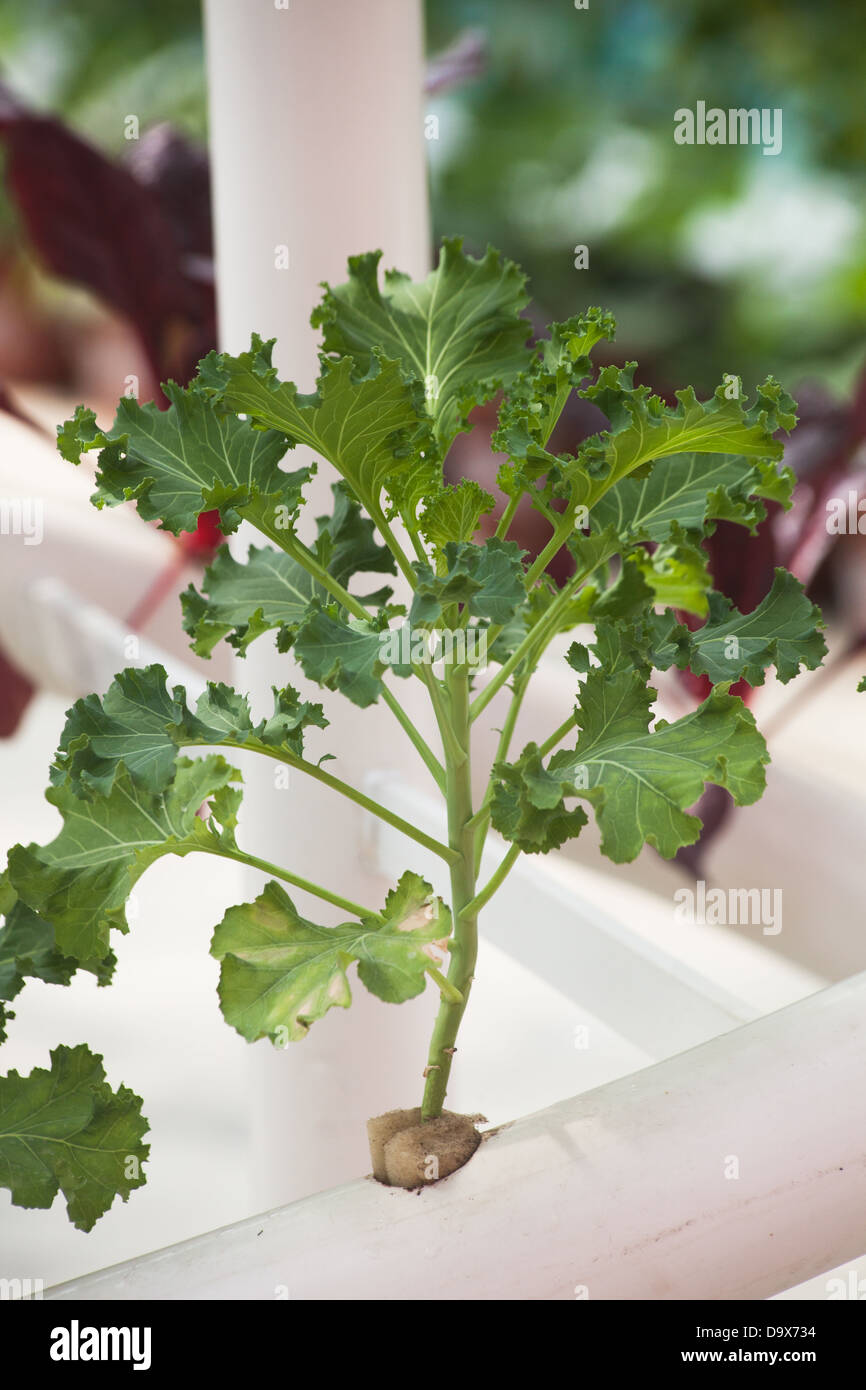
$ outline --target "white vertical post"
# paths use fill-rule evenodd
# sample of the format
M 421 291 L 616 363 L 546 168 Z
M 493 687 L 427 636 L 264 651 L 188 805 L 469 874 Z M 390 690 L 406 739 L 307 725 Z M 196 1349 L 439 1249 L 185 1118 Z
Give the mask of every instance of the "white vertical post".
M 428 233 L 422 110 L 422 22 L 420 0 L 259 0 L 206 0 L 206 20 L 221 342 L 232 352 L 248 347 L 251 330 L 279 339 L 275 359 L 282 375 L 311 390 L 317 365 L 309 316 L 321 293 L 318 282 L 345 280 L 347 255 L 382 247 L 385 262 L 420 276 L 427 269 Z M 250 1088 L 256 1156 L 256 1205 L 281 1203 L 369 1171 L 364 1120 L 385 1108 L 419 1103 L 425 1043 L 436 1001 L 431 994 L 399 1008 L 371 999 L 358 984 L 351 1011 L 333 1010 L 304 1041 L 280 1053 L 262 1042 L 250 1050 Z M 277 789 L 268 766 L 247 772 L 243 838 L 254 851 L 375 908 L 388 885 L 361 860 L 366 818 L 349 802 L 297 773 L 288 789 Z M 305 685 L 295 664 L 263 638 L 237 666 L 236 681 L 264 703 L 272 685 L 294 684 L 323 702 L 333 725 L 315 749 L 338 755 L 329 768 L 358 785 L 368 769 L 411 766 L 417 754 L 387 708 L 362 712 L 345 700 Z M 313 517 L 331 511 L 333 470 L 322 462 L 301 521 L 304 535 L 314 534 Z M 398 695 L 432 738 L 417 691 L 401 681 Z M 298 894 L 300 909 L 325 924 L 340 919 L 327 906 Z M 249 881 L 250 897 L 262 887 L 259 875 Z M 412 867 L 412 842 L 407 840 L 406 868 Z M 430 776 L 419 763 L 421 784 Z

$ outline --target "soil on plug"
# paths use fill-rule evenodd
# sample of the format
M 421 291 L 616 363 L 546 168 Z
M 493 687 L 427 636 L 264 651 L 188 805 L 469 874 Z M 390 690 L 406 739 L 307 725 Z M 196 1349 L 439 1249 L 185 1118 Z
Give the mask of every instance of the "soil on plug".
M 439 1118 L 422 1121 L 421 1108 L 408 1110 L 394 1110 L 369 1120 L 367 1125 L 374 1175 L 377 1180 L 387 1185 L 413 1189 L 429 1185 L 448 1176 L 467 1163 L 481 1142 L 481 1136 L 474 1125 L 484 1118 L 478 1115 L 463 1115 L 445 1110 Z

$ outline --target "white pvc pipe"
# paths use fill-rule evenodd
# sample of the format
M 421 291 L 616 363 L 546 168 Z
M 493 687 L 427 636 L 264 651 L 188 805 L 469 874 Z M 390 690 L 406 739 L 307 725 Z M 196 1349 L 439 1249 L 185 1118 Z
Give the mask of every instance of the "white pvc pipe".
M 348 255 L 382 247 L 386 264 L 423 276 L 429 256 L 422 106 L 422 24 L 420 0 L 292 0 L 290 7 L 207 0 L 206 21 L 221 344 L 232 352 L 247 348 L 252 330 L 279 339 L 275 359 L 282 374 L 310 390 L 316 374 L 315 336 L 308 323 L 323 280 L 343 281 Z M 255 1205 L 274 1204 L 345 1180 L 365 1167 L 365 1118 L 386 1109 L 418 1103 L 434 996 L 403 1010 L 372 1000 L 359 985 L 351 1011 L 334 1010 L 302 1043 L 277 1053 L 263 1043 L 250 1050 Z M 265 766 L 247 777 L 243 822 L 244 842 L 264 856 L 374 908 L 390 885 L 361 859 L 366 819 L 353 805 L 298 774 L 287 791 L 275 787 L 272 769 Z M 387 709 L 359 710 L 347 701 L 305 684 L 292 658 L 277 655 L 266 637 L 237 666 L 235 681 L 265 707 L 272 685 L 294 684 L 325 705 L 333 727 L 315 743 L 314 755 L 336 754 L 335 773 L 358 785 L 370 769 L 403 767 L 411 777 L 416 753 Z M 331 511 L 334 471 L 321 463 L 301 520 L 306 535 L 315 535 L 313 517 Z M 430 738 L 433 732 L 418 693 L 404 681 L 398 693 Z M 300 910 L 326 925 L 336 919 L 321 903 L 298 894 Z M 261 891 L 261 876 L 248 880 L 248 897 Z M 293 468 L 307 461 L 297 449 L 289 462 Z M 412 842 L 407 841 L 406 868 L 412 867 Z
M 55 1289 L 45 1297 L 65 1299 L 519 1300 L 612 1299 L 763 1299 L 857 1256 L 866 1248 L 866 1123 L 863 1082 L 866 1059 L 866 974 L 862 974 L 669 1060 L 505 1127 L 488 1138 L 466 1168 L 418 1195 L 363 1180 Z
M 41 639 L 49 689 L 70 688 L 76 692 L 106 691 L 121 666 L 160 664 L 166 669 L 168 685 L 183 684 L 191 704 L 205 691 L 206 679 L 201 670 L 193 667 L 147 638 L 130 633 L 127 627 L 107 609 L 84 601 L 79 591 L 58 578 L 46 577 L 37 581 L 29 592 L 31 625 Z M 134 650 L 129 645 L 131 636 L 136 637 Z

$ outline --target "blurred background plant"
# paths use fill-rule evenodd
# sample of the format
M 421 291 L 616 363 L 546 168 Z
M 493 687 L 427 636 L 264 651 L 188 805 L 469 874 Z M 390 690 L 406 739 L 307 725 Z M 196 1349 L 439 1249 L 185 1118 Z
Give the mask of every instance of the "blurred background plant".
M 588 15 L 559 0 L 438 0 L 427 5 L 430 61 L 426 110 L 439 116 L 438 138 L 428 140 L 433 198 L 433 239 L 459 228 L 475 246 L 503 245 L 528 271 L 539 310 L 560 318 L 583 307 L 589 295 L 610 305 L 627 332 L 627 345 L 659 384 L 688 377 L 699 390 L 710 390 L 733 359 L 748 381 L 772 371 L 788 380 L 814 374 L 841 393 L 851 386 L 860 364 L 866 299 L 864 204 L 866 128 L 862 118 L 861 38 L 866 36 L 866 13 L 852 0 L 818 8 L 807 0 L 706 0 L 686 8 L 669 0 L 611 0 Z M 53 113 L 110 157 L 137 163 L 124 119 L 134 112 L 142 132 L 164 123 L 200 145 L 206 140 L 206 107 L 199 0 L 154 0 L 147 5 L 118 7 L 107 0 L 0 0 L 1 74 L 19 100 L 40 114 Z M 785 143 L 779 157 L 763 157 L 759 148 L 678 146 L 672 140 L 673 110 L 700 100 L 723 107 L 782 107 Z M 7 253 L 27 238 L 8 190 L 0 202 L 0 224 Z M 590 246 L 590 271 L 574 271 L 572 246 Z
M 518 0 L 441 0 L 427 8 L 431 49 L 447 43 L 459 27 L 478 26 L 488 46 L 487 68 L 477 81 L 438 99 L 441 139 L 431 147 L 436 231 L 459 225 L 474 241 L 505 245 L 531 274 L 536 301 L 561 317 L 583 306 L 588 291 L 615 311 L 635 355 L 659 382 L 687 379 L 710 391 L 733 360 L 747 381 L 772 371 L 788 380 L 818 371 L 842 391 L 850 384 L 861 360 L 866 284 L 863 192 L 866 179 L 866 129 L 862 117 L 861 42 L 866 26 L 863 8 L 845 0 L 821 9 L 805 0 L 706 0 L 686 7 L 671 0 L 610 0 L 589 14 L 553 0 L 527 5 Z M 782 154 L 766 158 L 758 148 L 675 146 L 672 113 L 700 99 L 718 107 L 781 107 L 785 115 Z M 574 244 L 590 245 L 590 274 L 575 274 L 569 252 Z

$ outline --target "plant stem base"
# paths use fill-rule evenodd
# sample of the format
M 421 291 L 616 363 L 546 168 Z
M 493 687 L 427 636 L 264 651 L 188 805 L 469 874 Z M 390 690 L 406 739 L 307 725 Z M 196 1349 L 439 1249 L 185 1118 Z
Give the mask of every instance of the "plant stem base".
M 445 1111 L 436 1119 L 422 1120 L 421 1107 L 391 1111 L 368 1120 L 367 1125 L 374 1178 L 386 1185 L 414 1189 L 429 1185 L 446 1177 L 467 1163 L 481 1142 L 481 1136 L 475 1126 L 485 1118 L 479 1115 L 463 1115 Z

